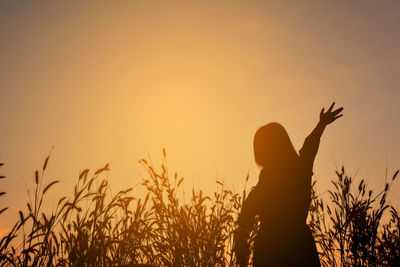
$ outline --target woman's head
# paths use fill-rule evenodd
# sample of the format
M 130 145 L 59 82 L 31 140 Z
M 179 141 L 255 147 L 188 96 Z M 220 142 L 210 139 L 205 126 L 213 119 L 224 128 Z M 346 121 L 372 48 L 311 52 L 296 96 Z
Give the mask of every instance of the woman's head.
M 275 122 L 273 122 L 260 127 L 257 131 L 254 137 L 254 143 L 253 141 L 255 160 L 257 164 L 263 167 L 282 167 L 295 160 L 298 159 L 298 155 L 294 148 L 288 135 L 286 131 L 283 126 Z

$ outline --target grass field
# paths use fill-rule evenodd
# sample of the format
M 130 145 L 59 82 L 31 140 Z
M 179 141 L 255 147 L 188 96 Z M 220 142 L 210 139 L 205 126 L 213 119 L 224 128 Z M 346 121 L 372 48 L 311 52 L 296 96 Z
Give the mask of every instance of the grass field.
M 111 194 L 105 173 L 109 171 L 109 164 L 95 171 L 83 170 L 77 179 L 72 196 L 61 196 L 52 211 L 43 210 L 48 190 L 62 182 L 56 181 L 44 185 L 44 177 L 49 160 L 47 156 L 40 171 L 36 171 L 33 181 L 34 190 L 27 196 L 28 200 L 23 210 L 19 211 L 15 224 L 0 240 L 0 265 L 15 266 L 235 266 L 233 243 L 237 217 L 249 189 L 244 188 L 241 192 L 233 192 L 224 183 L 217 181 L 219 190 L 210 195 L 206 195 L 200 190 L 192 190 L 190 199 L 186 201 L 179 197 L 184 181 L 176 172 L 171 173 L 167 168 L 165 150 L 163 150 L 164 163 L 158 168 L 145 158 L 140 161 L 148 174 L 141 183 L 147 193 L 141 198 L 136 198 L 133 188 L 128 188 L 115 194 Z M 386 184 L 381 192 L 375 193 L 369 189 L 365 179 L 355 186 L 343 168 L 336 172 L 328 198 L 321 199 L 313 189 L 308 224 L 314 235 L 320 255 L 321 265 L 326 266 L 400 266 L 400 227 L 399 212 L 387 200 L 391 185 L 395 182 L 398 170 Z M 7 213 L 7 207 L 0 207 L 0 216 L 14 216 Z M 255 229 L 249 241 L 250 244 L 256 234 Z

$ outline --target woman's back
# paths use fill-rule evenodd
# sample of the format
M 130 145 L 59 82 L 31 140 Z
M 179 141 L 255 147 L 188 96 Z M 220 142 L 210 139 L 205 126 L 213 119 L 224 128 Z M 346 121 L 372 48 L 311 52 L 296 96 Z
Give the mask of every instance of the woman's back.
M 259 183 L 250 193 L 244 204 L 243 209 L 238 222 L 241 226 L 249 229 L 254 222 L 255 215 L 259 215 L 260 223 L 260 227 L 255 241 L 254 262 L 256 266 L 298 266 L 299 262 L 310 262 L 311 259 L 318 263 L 318 257 L 313 238 L 306 224 L 306 219 L 309 201 L 305 192 L 306 188 L 305 183 L 311 178 L 306 176 L 300 166 L 293 167 L 280 174 L 274 174 L 264 170 L 261 171 Z M 320 266 L 315 263 L 307 266 Z M 288 181 L 296 181 L 299 183 L 288 183 Z

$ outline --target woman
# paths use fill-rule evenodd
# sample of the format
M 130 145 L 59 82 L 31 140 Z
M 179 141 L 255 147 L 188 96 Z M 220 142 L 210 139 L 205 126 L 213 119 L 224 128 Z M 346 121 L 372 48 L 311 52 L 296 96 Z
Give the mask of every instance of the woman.
M 307 215 L 311 200 L 311 179 L 314 159 L 318 150 L 320 139 L 326 126 L 333 122 L 342 115 L 343 108 L 333 110 L 334 102 L 325 113 L 323 108 L 320 113 L 320 120 L 310 135 L 306 138 L 303 146 L 297 154 L 285 129 L 279 123 L 270 123 L 257 130 L 254 139 L 254 152 L 256 163 L 262 167 L 257 185 L 252 190 L 245 201 L 238 219 L 239 226 L 235 239 L 235 250 L 237 259 L 240 266 L 247 266 L 249 251 L 247 240 L 255 222 L 256 216 L 258 216 L 260 223 L 259 231 L 255 239 L 253 261 L 254 266 L 320 266 L 318 255 L 313 237 L 306 223 Z

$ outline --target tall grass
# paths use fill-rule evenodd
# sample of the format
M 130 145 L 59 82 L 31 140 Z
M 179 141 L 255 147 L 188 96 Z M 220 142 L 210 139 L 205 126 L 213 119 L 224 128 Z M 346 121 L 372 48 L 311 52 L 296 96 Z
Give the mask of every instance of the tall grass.
M 344 166 L 340 171 L 336 171 L 336 179 L 332 181 L 333 189 L 328 191 L 329 199 L 318 198 L 314 189 L 312 193 L 312 202 L 309 215 L 309 225 L 313 233 L 320 252 L 321 265 L 326 266 L 400 266 L 400 219 L 398 211 L 388 201 L 389 191 L 399 172 L 395 172 L 391 180 L 387 182 L 381 192 L 374 194 L 372 190 L 368 189 L 366 181 L 362 178 L 357 187 L 354 187 L 352 178 L 346 175 Z
M 88 169 L 81 172 L 70 196 L 61 196 L 51 211 L 43 208 L 49 190 L 59 182 L 53 181 L 46 183 L 45 173 L 50 157 L 47 157 L 40 171 L 35 172 L 32 191 L 28 192 L 28 200 L 11 230 L 0 241 L 0 265 L 21 266 L 235 266 L 236 260 L 233 251 L 236 221 L 247 192 L 246 186 L 240 193 L 233 192 L 222 181 L 216 181 L 219 190 L 210 195 L 206 195 L 200 190 L 191 190 L 189 199 L 185 200 L 182 196 L 184 179 L 175 172 L 170 172 L 167 167 L 165 150 L 163 150 L 164 161 L 158 169 L 147 159 L 139 160 L 147 174 L 141 183 L 146 193 L 141 199 L 134 196 L 133 188 L 128 188 L 112 195 L 107 178 L 108 165 L 93 172 Z M 369 188 L 363 179 L 356 188 L 352 188 L 352 178 L 347 176 L 343 168 L 332 182 L 333 187 L 328 198 L 321 199 L 313 189 L 313 200 L 310 210 L 309 223 L 319 249 L 322 266 L 367 266 L 398 265 L 400 257 L 400 225 L 398 211 L 388 204 L 388 194 L 398 172 L 393 177 L 381 192 L 375 195 Z M 251 245 L 256 234 L 256 228 L 249 241 Z M 4 216 L 7 208 L 0 209 L 0 216 Z

